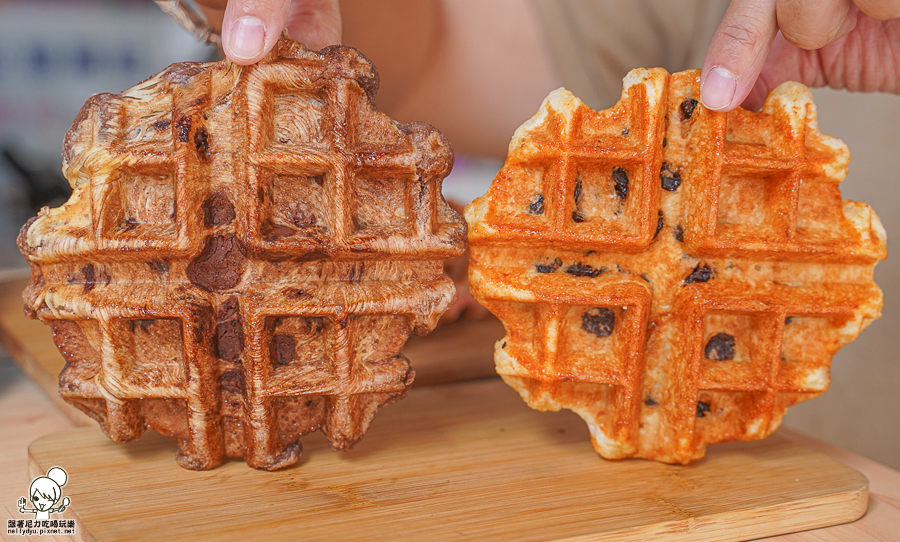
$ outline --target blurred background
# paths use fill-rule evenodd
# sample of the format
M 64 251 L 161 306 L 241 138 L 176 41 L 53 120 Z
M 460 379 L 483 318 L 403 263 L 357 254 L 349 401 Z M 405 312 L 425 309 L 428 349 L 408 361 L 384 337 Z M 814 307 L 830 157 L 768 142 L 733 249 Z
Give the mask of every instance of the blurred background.
M 61 173 L 61 145 L 65 133 L 87 97 L 98 92 L 121 92 L 174 62 L 218 60 L 217 49 L 201 44 L 159 10 L 151 0 L 0 0 L 0 279 L 25 276 L 26 263 L 14 244 L 20 226 L 42 206 L 57 206 L 66 200 L 70 191 Z M 900 287 L 899 257 L 892 256 L 876 267 L 876 280 L 885 292 L 884 315 L 854 342 L 840 351 L 833 361 L 831 389 L 821 397 L 791 408 L 785 424 L 900 470 Z M 815 90 L 822 132 L 845 140 L 854 156 L 849 175 L 841 188 L 845 199 L 866 201 L 877 210 L 888 232 L 889 251 L 900 234 L 900 180 L 895 163 L 900 153 L 900 96 L 851 94 L 839 91 Z M 455 170 L 444 183 L 445 196 L 463 204 L 484 193 L 502 163 L 502 158 L 458 155 Z M 589 104 L 603 109 L 614 104 Z

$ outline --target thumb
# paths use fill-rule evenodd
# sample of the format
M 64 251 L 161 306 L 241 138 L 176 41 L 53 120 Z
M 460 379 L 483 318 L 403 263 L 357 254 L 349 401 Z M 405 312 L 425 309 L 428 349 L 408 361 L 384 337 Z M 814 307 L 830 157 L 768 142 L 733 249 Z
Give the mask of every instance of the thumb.
M 245 65 L 257 62 L 272 48 L 279 37 L 285 25 L 291 0 L 230 0 L 226 8 L 222 25 L 222 44 L 226 56 L 235 63 Z
M 712 39 L 703 65 L 701 79 L 701 102 L 709 109 L 717 111 L 729 111 L 740 105 L 751 91 L 763 66 L 778 28 L 776 16 L 776 0 L 734 0 L 730 5 Z

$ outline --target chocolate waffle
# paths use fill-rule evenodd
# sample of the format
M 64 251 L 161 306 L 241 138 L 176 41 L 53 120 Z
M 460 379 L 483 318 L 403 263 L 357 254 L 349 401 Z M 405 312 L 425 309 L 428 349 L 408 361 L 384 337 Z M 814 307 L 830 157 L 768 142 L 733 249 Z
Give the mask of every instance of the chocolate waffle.
M 505 323 L 507 335 L 495 345 L 496 370 L 532 407 L 541 410 L 571 409 L 587 422 L 595 449 L 606 458 L 638 457 L 683 464 L 704 456 L 707 443 L 764 438 L 777 428 L 788 407 L 827 390 L 831 356 L 881 314 L 882 294 L 873 281 L 873 265 L 886 256 L 885 233 L 875 212 L 865 204 L 841 200 L 838 185 L 848 172 L 849 152 L 842 142 L 819 133 L 815 106 L 808 88 L 789 82 L 774 90 L 759 113 L 739 109 L 725 115 L 707 110 L 699 102 L 699 70 L 670 74 L 660 68 L 629 72 L 620 101 L 611 110 L 593 111 L 563 88 L 550 94 L 536 115 L 515 131 L 507 160 L 486 195 L 466 207 L 471 257 L 469 278 L 474 296 Z
M 409 334 L 431 331 L 454 298 L 453 282 L 442 273 L 442 261 L 464 252 L 466 225 L 441 197 L 441 183 L 452 167 L 453 152 L 440 132 L 425 123 L 397 124 L 372 105 L 379 78 L 372 64 L 354 49 L 332 46 L 317 53 L 283 38 L 260 64 L 244 67 L 229 63 L 177 64 L 120 95 L 101 94 L 88 100 L 65 138 L 64 172 L 75 192 L 63 207 L 43 210 L 23 227 L 18 244 L 32 264 L 33 280 L 24 295 L 27 313 L 51 325 L 56 343 L 68 362 L 59 379 L 62 396 L 97 420 L 111 439 L 120 442 L 138 438 L 147 427 L 178 440 L 178 462 L 189 469 L 210 469 L 229 457 L 241 457 L 252 467 L 273 470 L 298 461 L 301 435 L 322 429 L 335 449 L 347 448 L 364 434 L 379 406 L 403 397 L 415 374 L 400 350 Z

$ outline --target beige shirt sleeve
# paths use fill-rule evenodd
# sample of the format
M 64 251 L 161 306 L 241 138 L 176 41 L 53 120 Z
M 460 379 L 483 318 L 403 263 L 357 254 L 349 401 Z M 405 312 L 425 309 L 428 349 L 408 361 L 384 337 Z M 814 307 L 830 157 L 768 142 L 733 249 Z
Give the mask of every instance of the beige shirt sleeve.
M 595 110 L 611 107 L 620 97 L 623 78 L 631 69 L 641 67 L 662 67 L 672 72 L 693 68 L 700 68 L 708 45 L 728 5 L 728 0 L 532 0 L 540 21 L 558 73 L 566 87 Z

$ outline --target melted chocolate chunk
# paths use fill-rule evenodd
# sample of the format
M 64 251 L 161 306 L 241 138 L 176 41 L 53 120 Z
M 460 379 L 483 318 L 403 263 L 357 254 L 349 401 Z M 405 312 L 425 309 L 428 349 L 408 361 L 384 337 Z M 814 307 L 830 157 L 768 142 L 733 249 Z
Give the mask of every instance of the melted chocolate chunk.
M 784 322 L 786 325 L 792 323 L 793 319 L 793 317 L 789 316 L 787 317 L 786 317 Z
M 614 167 L 612 171 L 612 178 L 614 182 L 615 193 L 620 200 L 625 201 L 627 197 L 629 181 L 627 172 L 624 168 L 618 167 Z
M 243 371 L 240 369 L 231 369 L 223 372 L 221 378 L 221 387 L 223 392 L 234 394 L 243 394 L 245 390 L 245 383 Z
M 323 186 L 324 182 L 324 175 L 317 175 L 309 178 L 319 186 Z
M 535 270 L 539 273 L 554 273 L 561 267 L 563 263 L 560 258 L 556 258 L 550 262 L 548 257 L 544 263 L 539 263 L 535 265 Z
M 89 292 L 94 288 L 97 283 L 95 268 L 93 264 L 88 264 L 81 269 L 82 273 L 84 277 L 83 285 L 83 290 L 85 294 Z
M 663 141 L 662 142 L 662 147 L 665 148 L 667 147 L 667 138 L 664 137 Z
M 232 288 L 240 281 L 247 252 L 240 240 L 232 233 L 207 236 L 204 247 L 200 253 L 187 267 L 186 272 L 190 281 L 197 286 L 208 291 L 217 291 Z
M 656 239 L 664 224 L 664 216 L 662 210 L 658 211 L 658 219 L 656 228 L 653 239 Z
M 715 361 L 725 361 L 734 359 L 735 351 L 735 338 L 729 334 L 723 333 L 718 333 L 709 339 L 705 347 L 704 353 L 706 358 Z
M 202 126 L 197 128 L 194 135 L 194 144 L 200 160 L 204 162 L 209 161 L 210 157 L 209 142 L 209 135 L 205 127 Z
M 583 223 L 585 219 L 584 218 L 578 211 L 573 211 L 572 214 L 572 218 L 573 222 L 579 223 Z
M 160 131 L 166 130 L 170 126 L 171 122 L 168 120 L 158 120 L 153 126 L 155 130 Z
M 574 263 L 567 267 L 566 273 L 578 277 L 582 277 L 595 278 L 599 276 L 608 269 L 604 267 L 597 269 L 587 264 L 579 263 Z
M 582 322 L 581 326 L 583 330 L 598 337 L 606 337 L 611 335 L 615 327 L 616 316 L 614 311 L 608 308 L 596 307 L 582 314 Z
M 533 215 L 542 215 L 544 212 L 544 197 L 542 194 L 538 194 L 535 199 L 529 205 L 528 212 Z
M 630 128 L 626 126 L 621 132 L 622 136 L 628 136 L 630 132 Z
M 188 141 L 192 123 L 192 117 L 184 115 L 177 120 L 176 127 L 176 136 L 179 142 L 186 142 Z
M 648 396 L 643 403 L 648 406 L 657 406 L 658 402 Z
M 676 240 L 680 242 L 684 242 L 683 232 L 683 228 L 679 223 L 674 229 L 673 233 Z
M 217 191 L 208 197 L 202 204 L 202 208 L 204 215 L 204 223 L 206 227 L 211 227 L 227 225 L 233 221 L 236 216 L 234 207 L 227 197 Z
M 284 334 L 279 334 L 272 337 L 271 353 L 272 357 L 278 364 L 286 365 L 294 361 L 296 356 L 296 342 L 293 336 Z
M 684 279 L 684 284 L 689 284 L 709 281 L 712 277 L 712 269 L 709 267 L 704 265 L 698 264 L 692 271 L 689 276 Z
M 695 109 L 698 104 L 698 101 L 694 99 L 687 99 L 680 104 L 681 120 L 683 121 L 687 120 L 691 118 Z
M 664 163 L 661 169 L 660 176 L 662 189 L 669 191 L 675 191 L 680 185 L 682 181 L 680 173 L 671 169 L 668 164 Z
M 582 194 L 582 182 L 580 178 L 579 178 L 576 183 L 573 193 L 574 199 L 576 203 L 576 205 L 579 201 Z
M 702 418 L 706 416 L 706 414 L 710 412 L 710 404 L 706 402 L 702 401 L 698 401 L 696 409 L 696 415 L 698 418 Z
M 236 296 L 231 296 L 222 303 L 217 314 L 218 323 L 216 329 L 216 352 L 219 359 L 232 362 L 239 360 L 244 347 L 244 336 L 238 300 Z

